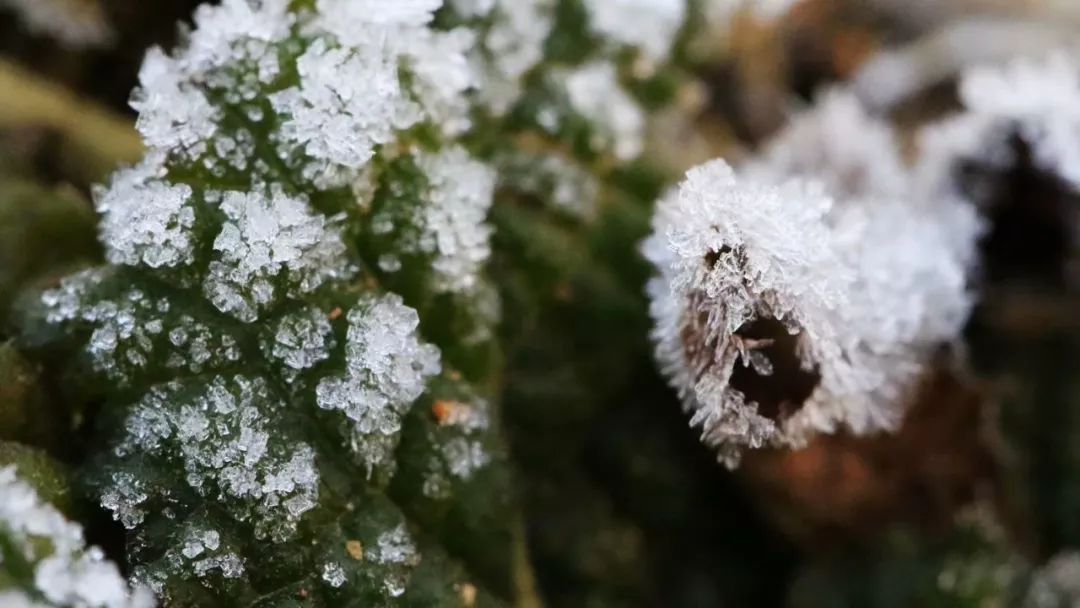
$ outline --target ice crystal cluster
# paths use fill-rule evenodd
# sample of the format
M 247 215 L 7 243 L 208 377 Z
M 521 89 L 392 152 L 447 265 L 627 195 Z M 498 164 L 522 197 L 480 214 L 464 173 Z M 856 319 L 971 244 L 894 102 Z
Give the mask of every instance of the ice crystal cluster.
M 26 580 L 4 578 L 0 583 L 0 604 L 6 608 L 151 608 L 155 603 L 149 591 L 143 588 L 129 589 L 116 565 L 106 560 L 100 548 L 86 546 L 81 527 L 69 521 L 54 507 L 42 501 L 34 489 L 18 477 L 15 467 L 0 468 L 0 564 L 6 573 L 24 572 Z
M 974 212 L 951 199 L 922 199 L 899 156 L 891 132 L 865 115 L 851 96 L 834 91 L 738 171 L 718 160 L 692 170 L 678 189 L 658 204 L 653 234 L 643 247 L 659 273 L 649 286 L 658 360 L 693 414 L 692 422 L 730 467 L 736 465 L 743 449 L 774 445 L 801 446 L 814 432 L 831 432 L 842 426 L 860 434 L 895 428 L 926 361 L 939 346 L 955 339 L 969 312 L 968 274 L 980 228 Z

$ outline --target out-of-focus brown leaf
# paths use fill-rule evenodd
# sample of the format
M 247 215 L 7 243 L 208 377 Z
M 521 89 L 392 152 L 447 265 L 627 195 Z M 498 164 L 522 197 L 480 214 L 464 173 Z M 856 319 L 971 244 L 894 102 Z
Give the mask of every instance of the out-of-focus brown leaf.
M 898 433 L 858 438 L 845 433 L 820 436 L 802 451 L 765 450 L 747 454 L 740 474 L 763 506 L 792 537 L 807 544 L 833 544 L 870 538 L 890 524 L 909 523 L 932 531 L 950 525 L 957 511 L 977 497 L 996 494 L 996 464 L 985 431 L 984 396 L 969 383 L 948 371 L 935 372 L 924 382 Z

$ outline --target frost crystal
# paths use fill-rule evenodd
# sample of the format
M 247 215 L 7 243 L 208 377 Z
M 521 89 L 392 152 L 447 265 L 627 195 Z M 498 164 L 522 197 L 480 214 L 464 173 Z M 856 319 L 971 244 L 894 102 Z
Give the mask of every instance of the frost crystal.
M 393 567 L 383 580 L 384 591 L 391 597 L 399 597 L 404 594 L 412 568 L 419 564 L 421 558 L 410 535 L 403 524 L 390 531 L 384 533 L 379 536 L 376 545 L 370 552 L 370 558 L 373 563 Z
M 246 322 L 256 321 L 260 311 L 275 303 L 279 295 L 276 285 L 281 274 L 285 272 L 289 295 L 309 293 L 328 280 L 348 276 L 350 269 L 340 231 L 323 216 L 312 212 L 305 201 L 288 196 L 275 186 L 269 194 L 230 192 L 224 193 L 221 208 L 227 219 L 213 244 L 217 257 L 210 265 L 204 288 L 207 297 L 220 311 L 229 313 Z
M 817 116 L 806 117 L 738 175 L 721 160 L 692 170 L 678 191 L 661 202 L 644 252 L 661 274 L 649 284 L 658 360 L 703 430 L 703 440 L 717 448 L 721 459 L 733 467 L 743 446 L 800 445 L 815 431 L 832 432 L 840 423 L 860 434 L 897 425 L 909 393 L 935 347 L 956 337 L 970 309 L 966 277 L 979 227 L 974 215 L 903 197 L 889 137 L 874 128 L 867 131 L 874 136 L 849 151 L 831 137 L 858 127 L 863 121 L 844 101 L 834 97 Z
M 563 84 L 572 109 L 590 122 L 592 127 L 596 129 L 594 147 L 607 148 L 620 160 L 631 160 L 641 154 L 644 144 L 645 117 L 642 110 L 619 83 L 615 66 L 608 62 L 594 62 L 567 72 L 560 72 L 555 75 Z
M 627 46 L 637 47 L 649 58 L 656 61 L 661 61 L 667 58 L 676 36 L 685 19 L 686 0 L 586 0 L 585 4 L 588 11 L 592 27 L 600 34 Z
M 276 322 L 262 344 L 264 354 L 283 363 L 287 371 L 286 378 L 291 379 L 295 373 L 310 368 L 329 357 L 335 341 L 327 314 L 317 308 L 311 307 L 297 313 L 284 316 Z
M 107 257 L 111 263 L 135 266 L 144 265 L 154 269 L 191 263 L 194 247 L 191 231 L 195 221 L 195 211 L 192 205 L 193 192 L 190 186 L 170 184 L 162 179 L 165 172 L 160 156 L 150 156 L 135 168 L 118 172 L 113 178 L 110 188 L 97 190 L 96 204 L 98 212 L 102 214 L 101 239 L 107 248 Z
M 488 167 L 471 159 L 465 149 L 454 147 L 437 155 L 425 155 L 420 158 L 419 165 L 429 180 L 428 203 L 419 208 L 420 217 L 416 223 L 422 227 L 423 233 L 417 244 L 418 250 L 435 256 L 432 266 L 438 277 L 438 285 L 443 289 L 457 292 L 470 290 L 476 286 L 480 270 L 490 254 L 490 239 L 491 229 L 485 222 L 494 197 L 495 173 Z
M 224 540 L 218 531 L 195 524 L 187 524 L 182 532 L 180 544 L 169 549 L 162 558 L 149 565 L 136 567 L 132 576 L 134 580 L 148 587 L 168 601 L 169 597 L 166 581 L 174 576 L 183 580 L 200 579 L 205 585 L 210 578 L 235 579 L 242 577 L 246 571 L 244 559 Z
M 398 77 L 398 66 L 388 49 L 376 47 L 362 50 L 331 48 L 323 38 L 315 42 L 296 62 L 302 85 L 271 96 L 275 110 L 286 117 L 278 136 L 286 143 L 302 146 L 309 157 L 354 169 L 365 165 L 373 156 L 375 146 L 389 142 L 397 128 L 406 128 L 419 121 L 419 110 L 402 89 Z M 364 80 L 354 80 L 342 75 L 363 74 Z
M 326 583 L 335 588 L 338 588 L 344 585 L 346 581 L 346 575 L 340 564 L 336 563 L 328 563 L 324 565 L 322 573 L 322 578 Z
M 94 369 L 126 386 L 136 377 L 154 370 L 152 362 L 164 360 L 166 367 L 175 370 L 187 370 L 195 373 L 237 361 L 241 357 L 236 338 L 221 329 L 212 331 L 208 324 L 174 310 L 167 296 L 153 297 L 139 289 L 127 288 L 126 283 L 108 298 L 98 298 L 99 294 L 110 288 L 117 288 L 118 279 L 106 270 L 92 269 L 64 278 L 58 288 L 44 293 L 42 299 L 50 323 L 74 322 L 86 326 L 91 333 L 86 352 Z
M 419 318 L 416 311 L 404 305 L 400 297 L 392 294 L 376 298 L 370 298 L 349 312 L 346 351 L 346 371 L 343 375 L 327 378 L 320 382 L 316 391 L 318 405 L 324 409 L 342 411 L 351 422 L 349 433 L 354 451 L 359 459 L 371 469 L 388 466 L 403 418 L 409 406 L 424 392 L 426 379 L 440 372 L 440 356 L 437 348 L 421 342 L 417 336 Z
M 318 473 L 315 467 L 313 450 L 305 444 L 284 440 L 272 431 L 272 421 L 265 412 L 283 408 L 263 379 L 236 376 L 229 379 L 215 378 L 209 384 L 192 387 L 176 382 L 155 388 L 141 399 L 126 424 L 127 438 L 117 449 L 118 455 L 147 454 L 179 459 L 186 473 L 186 483 L 201 495 L 214 497 L 230 507 L 234 516 L 241 520 L 254 519 L 257 535 L 282 540 L 290 535 L 301 515 L 315 506 L 318 495 Z M 114 477 L 110 495 L 129 495 L 130 490 Z M 119 516 L 125 506 L 121 501 L 118 509 L 107 503 Z
M 154 602 L 148 591 L 140 587 L 130 592 L 117 567 L 105 559 L 101 550 L 95 547 L 86 548 L 81 527 L 64 519 L 63 515 L 50 505 L 43 503 L 31 487 L 17 478 L 14 466 L 0 468 L 0 538 L 0 563 L 9 560 L 26 561 L 33 569 L 33 581 L 26 581 L 26 593 L 12 590 L 0 591 L 0 606 L 82 606 L 98 608 L 151 608 Z M 29 593 L 48 601 L 47 605 L 31 601 Z M 5 555 L 8 550 L 15 553 Z

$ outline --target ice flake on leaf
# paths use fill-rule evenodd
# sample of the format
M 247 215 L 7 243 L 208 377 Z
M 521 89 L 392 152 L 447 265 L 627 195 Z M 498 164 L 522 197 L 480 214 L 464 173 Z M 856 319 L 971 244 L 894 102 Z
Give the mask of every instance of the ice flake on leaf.
M 224 194 L 220 207 L 227 218 L 213 244 L 216 255 L 203 286 L 204 295 L 220 310 L 246 322 L 258 320 L 260 312 L 278 303 L 283 295 L 295 296 L 313 291 L 329 280 L 347 277 L 352 272 L 339 228 L 324 216 L 312 211 L 304 200 L 286 195 L 277 185 L 268 193 L 231 191 Z M 282 283 L 288 286 L 284 291 L 277 286 Z
M 136 125 L 149 149 L 185 153 L 193 158 L 204 154 L 208 144 L 217 132 L 222 113 L 210 103 L 205 93 L 185 72 L 179 61 L 167 55 L 159 48 L 153 48 L 148 51 L 139 73 L 140 86 L 134 93 L 131 105 L 139 114 Z
M 329 357 L 335 343 L 331 325 L 326 313 L 315 307 L 308 307 L 297 313 L 285 315 L 273 323 L 268 333 L 263 336 L 262 348 L 265 355 L 279 361 L 284 365 L 286 381 L 290 381 L 301 371 L 312 367 Z
M 224 0 L 219 4 L 203 4 L 197 8 L 193 19 L 195 27 L 188 37 L 188 42 L 182 57 L 189 70 L 194 72 L 212 70 L 242 60 L 259 59 L 268 52 L 269 45 L 285 39 L 290 33 L 295 18 L 289 11 L 289 0 Z
M 585 6 L 589 14 L 590 24 L 596 32 L 621 44 L 639 48 L 647 58 L 661 62 L 667 58 L 677 35 L 685 20 L 686 0 L 585 0 Z
M 436 447 L 436 453 L 427 464 L 422 487 L 425 496 L 435 499 L 448 499 L 453 491 L 452 480 L 467 481 L 491 462 L 492 458 L 484 441 L 484 434 L 489 427 L 489 402 L 480 398 L 473 398 L 467 403 L 448 400 L 439 400 L 434 403 L 432 410 L 439 427 L 433 431 L 433 440 Z
M 108 260 L 112 263 L 133 266 L 144 265 L 151 268 L 169 267 L 189 264 L 193 261 L 194 241 L 192 231 L 195 221 L 191 187 L 183 184 L 173 185 L 163 179 L 165 171 L 159 155 L 151 155 L 136 167 L 115 173 L 109 188 L 96 190 L 95 195 L 97 211 L 102 214 L 101 239 L 106 248 Z
M 573 111 L 590 122 L 595 134 L 594 147 L 608 149 L 620 160 L 631 160 L 641 154 L 644 144 L 645 117 L 642 109 L 620 85 L 614 63 L 598 61 L 567 71 L 556 72 L 556 78 L 562 83 Z
M 418 163 L 428 180 L 429 188 L 426 203 L 418 208 L 417 223 L 423 232 L 415 245 L 419 252 L 434 256 L 432 266 L 437 276 L 437 288 L 453 292 L 469 291 L 477 285 L 481 268 L 491 253 L 490 244 L 491 228 L 485 222 L 493 200 L 495 184 L 495 172 L 485 165 L 472 159 L 463 148 L 453 147 L 437 154 L 420 156 Z
M 0 603 L 5 606 L 82 606 L 98 608 L 151 608 L 154 602 L 148 591 L 142 588 L 130 590 L 114 564 L 106 560 L 101 550 L 95 547 L 86 547 L 82 530 L 79 526 L 66 520 L 60 512 L 40 499 L 33 488 L 18 478 L 14 467 L 0 468 L 0 537 L 0 566 L 9 559 L 24 561 L 33 568 L 32 580 L 22 581 L 15 577 L 9 584 L 26 585 L 22 592 L 8 589 L 0 593 Z M 48 603 L 29 602 L 29 592 Z M 5 555 L 5 551 L 14 551 L 13 555 Z M 18 577 L 13 570 L 11 576 Z
M 316 39 L 297 62 L 300 84 L 270 96 L 275 111 L 284 117 L 278 136 L 286 157 L 289 147 L 299 147 L 316 163 L 306 169 L 309 177 L 333 172 L 336 166 L 358 171 L 369 162 L 378 146 L 391 142 L 397 132 L 407 129 L 426 119 L 448 133 L 456 133 L 468 126 L 465 92 L 477 83 L 466 54 L 475 42 L 467 30 L 436 32 L 426 26 L 442 2 L 425 0 L 391 3 L 363 1 L 323 0 L 307 31 Z M 403 68 L 409 70 L 411 87 L 407 89 L 400 75 Z
M 799 446 L 814 432 L 831 432 L 843 424 L 858 434 L 895 427 L 903 412 L 909 392 L 934 348 L 956 338 L 972 305 L 966 288 L 968 265 L 979 229 L 971 215 L 937 211 L 930 205 L 892 196 L 887 179 L 882 192 L 862 191 L 843 170 L 852 164 L 843 160 L 834 166 L 813 156 L 819 148 L 789 148 L 771 168 L 768 154 L 739 176 L 720 160 L 692 170 L 680 189 L 659 204 L 645 252 L 660 273 L 649 285 L 657 355 L 663 369 L 683 397 L 707 443 L 716 447 L 722 460 L 733 467 L 743 447 L 774 445 Z M 811 166 L 824 181 L 782 177 L 801 173 Z
M 321 577 L 324 582 L 335 588 L 340 588 L 346 583 L 346 575 L 340 564 L 335 562 L 324 563 Z
M 382 581 L 384 591 L 391 597 L 399 597 L 404 594 L 412 571 L 420 562 L 421 556 L 417 549 L 413 540 L 404 525 L 400 524 L 395 528 L 379 535 L 375 547 L 369 551 L 370 560 L 375 563 L 389 568 Z
M 371 470 L 392 466 L 392 456 L 403 418 L 409 407 L 426 389 L 426 379 L 440 372 L 440 354 L 436 347 L 421 342 L 416 334 L 420 321 L 416 311 L 404 305 L 399 295 L 387 295 L 363 301 L 347 315 L 349 326 L 345 351 L 346 369 L 344 374 L 323 379 L 316 389 L 317 403 L 322 409 L 342 411 L 349 420 L 348 433 L 354 453 Z
M 314 159 L 358 170 L 371 160 L 376 146 L 390 141 L 396 130 L 410 127 L 420 119 L 419 109 L 407 96 L 398 78 L 398 64 L 386 44 L 375 39 L 363 48 L 332 48 L 326 39 L 317 39 L 296 62 L 301 85 L 272 95 L 270 99 L 275 109 L 284 119 L 276 136 L 286 143 L 302 147 L 307 155 Z
M 122 457 L 137 454 L 179 459 L 183 466 L 189 487 L 201 495 L 214 497 L 240 521 L 253 520 L 258 537 L 269 536 L 280 542 L 293 532 L 300 517 L 317 504 L 319 475 L 315 465 L 313 450 L 306 444 L 283 439 L 275 424 L 283 405 L 263 379 L 235 376 L 230 378 L 216 377 L 208 383 L 191 386 L 176 382 L 154 388 L 139 401 L 125 425 L 127 435 L 116 451 Z M 114 486 L 108 492 L 124 494 L 127 488 Z
M 171 578 L 187 581 L 198 579 L 203 585 L 211 587 L 223 580 L 238 579 L 246 573 L 245 561 L 217 530 L 210 528 L 199 522 L 190 522 L 183 527 L 178 546 L 170 547 L 163 557 L 149 564 L 137 566 L 132 575 L 132 579 L 151 589 L 167 603 L 171 600 L 167 583 Z

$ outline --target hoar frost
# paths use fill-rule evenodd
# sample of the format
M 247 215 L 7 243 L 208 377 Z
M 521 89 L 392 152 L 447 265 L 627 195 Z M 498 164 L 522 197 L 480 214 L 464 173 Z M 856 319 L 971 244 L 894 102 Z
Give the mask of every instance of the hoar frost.
M 424 392 L 426 380 L 441 371 L 439 350 L 435 347 L 421 342 L 416 334 L 420 319 L 416 311 L 404 305 L 399 296 L 387 295 L 364 302 L 349 312 L 347 318 L 349 325 L 345 350 L 346 370 L 344 374 L 327 378 L 320 382 L 316 392 L 318 405 L 324 409 L 341 411 L 349 419 L 348 432 L 354 451 L 361 462 L 371 470 L 388 466 L 404 416 L 409 406 Z
M 351 271 L 345 255 L 346 249 L 339 230 L 325 216 L 311 211 L 304 200 L 288 196 L 280 188 L 274 187 L 269 194 L 228 192 L 223 195 L 220 207 L 227 218 L 213 244 L 216 253 L 203 288 L 207 298 L 220 310 L 247 322 L 256 321 L 260 311 L 277 300 L 276 278 L 283 274 L 287 277 L 290 295 L 309 293 L 329 280 L 348 276 Z
M 708 442 L 730 467 L 737 463 L 742 449 L 774 445 L 801 446 L 815 432 L 834 432 L 841 424 L 857 434 L 895 428 L 926 363 L 937 347 L 957 337 L 971 306 L 966 277 L 980 227 L 973 213 L 951 208 L 955 201 L 922 201 L 903 191 L 890 176 L 901 169 L 894 142 L 879 131 L 875 136 L 879 149 L 848 153 L 838 150 L 846 141 L 831 139 L 867 119 L 851 108 L 848 98 L 835 96 L 797 122 L 757 159 L 738 172 L 719 160 L 691 170 L 681 187 L 659 203 L 645 252 L 660 273 L 649 284 L 657 357 Z
M 241 521 L 254 520 L 257 535 L 282 540 L 290 535 L 300 517 L 315 506 L 318 496 L 318 475 L 312 449 L 304 443 L 286 440 L 272 430 L 269 410 L 282 409 L 263 379 L 236 376 L 228 379 L 217 377 L 206 386 L 196 387 L 174 382 L 153 389 L 137 403 L 125 426 L 126 438 L 115 451 L 121 458 L 136 454 L 149 455 L 179 460 L 184 469 L 188 486 L 200 495 L 211 496 L 231 506 L 232 514 Z M 103 504 L 114 511 L 127 527 L 133 527 L 142 521 L 142 507 L 114 498 L 131 495 L 123 480 L 114 475 Z
M 52 506 L 42 501 L 32 487 L 18 478 L 14 467 L 2 467 L 0 471 L 0 537 L 0 564 L 7 559 L 24 561 L 33 568 L 31 587 L 23 590 L 12 588 L 0 590 L 0 606 L 82 606 L 98 608 L 151 608 L 155 602 L 145 588 L 129 589 L 115 564 L 106 560 L 100 548 L 86 546 L 81 528 L 68 520 Z M 5 555 L 5 551 L 14 551 L 13 555 Z M 40 603 L 39 598 L 49 603 Z

